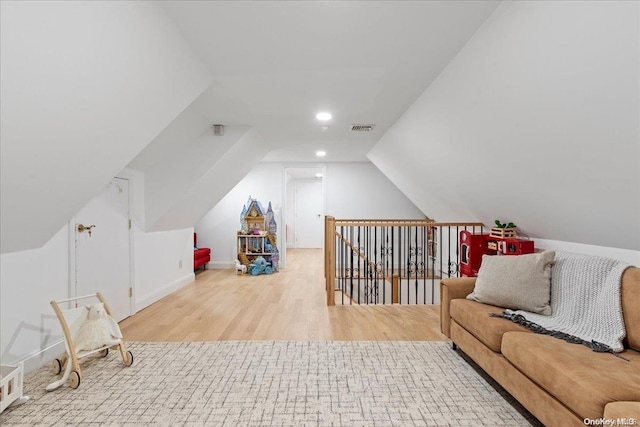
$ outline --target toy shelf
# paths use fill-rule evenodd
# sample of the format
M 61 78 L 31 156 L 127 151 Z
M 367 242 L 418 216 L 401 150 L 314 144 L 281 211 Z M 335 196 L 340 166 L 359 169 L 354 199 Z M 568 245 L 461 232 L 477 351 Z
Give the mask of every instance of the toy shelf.
M 23 395 L 23 380 L 24 370 L 23 363 L 21 363 L 16 366 L 4 365 L 0 365 L 0 414 L 10 405 L 14 402 L 18 403 L 23 403 L 30 398 Z

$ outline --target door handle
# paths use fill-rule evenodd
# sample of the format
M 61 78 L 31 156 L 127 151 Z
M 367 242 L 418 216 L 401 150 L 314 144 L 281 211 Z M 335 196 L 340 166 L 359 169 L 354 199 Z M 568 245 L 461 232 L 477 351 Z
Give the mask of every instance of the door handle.
M 90 237 L 92 232 L 91 231 L 92 228 L 97 227 L 94 225 L 86 226 L 82 224 L 77 224 L 77 231 L 80 233 L 87 231 Z

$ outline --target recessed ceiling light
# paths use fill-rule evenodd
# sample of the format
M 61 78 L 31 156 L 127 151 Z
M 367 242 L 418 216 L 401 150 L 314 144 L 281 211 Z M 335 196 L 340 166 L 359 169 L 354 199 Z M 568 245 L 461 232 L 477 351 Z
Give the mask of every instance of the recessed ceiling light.
M 316 173 L 315 176 L 317 178 L 321 178 L 323 177 L 322 173 Z
M 324 151 L 321 150 L 316 152 L 316 156 L 321 157 L 327 156 L 325 155 L 328 154 Z
M 330 113 L 326 112 L 321 112 L 316 115 L 317 120 L 323 121 L 327 121 L 331 119 L 332 117 L 332 115 Z

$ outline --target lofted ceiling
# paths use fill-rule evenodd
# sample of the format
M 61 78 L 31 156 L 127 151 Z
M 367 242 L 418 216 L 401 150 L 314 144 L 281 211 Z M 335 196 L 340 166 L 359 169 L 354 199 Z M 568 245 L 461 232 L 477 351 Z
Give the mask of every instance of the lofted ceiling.
M 303 2 L 168 1 L 160 3 L 211 72 L 214 83 L 192 106 L 213 123 L 248 126 L 257 131 L 270 150 L 263 161 L 300 162 L 317 162 L 314 152 L 319 149 L 327 150 L 325 161 L 367 161 L 366 154 L 388 129 L 424 91 L 458 52 L 499 4 L 495 1 L 325 1 Z M 324 132 L 315 116 L 321 110 L 334 114 Z M 376 124 L 371 132 L 350 132 L 350 124 Z

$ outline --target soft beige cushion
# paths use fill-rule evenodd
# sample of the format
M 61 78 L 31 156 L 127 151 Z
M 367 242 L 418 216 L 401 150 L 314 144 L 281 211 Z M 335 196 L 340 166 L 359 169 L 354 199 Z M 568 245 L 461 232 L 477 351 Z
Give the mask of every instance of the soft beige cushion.
M 473 292 L 467 296 L 467 299 L 511 309 L 519 309 L 546 315 L 551 315 L 550 296 L 550 286 L 551 268 L 555 255 L 555 251 L 544 251 L 546 252 L 515 256 L 492 256 L 484 255 Z

